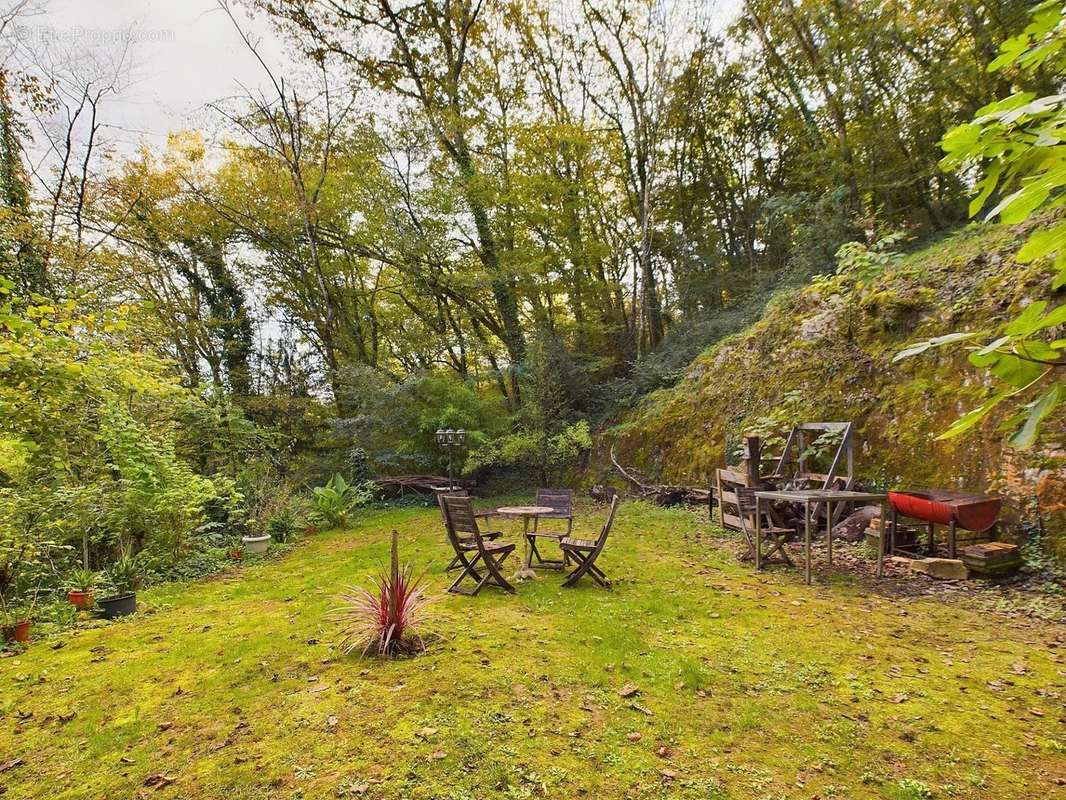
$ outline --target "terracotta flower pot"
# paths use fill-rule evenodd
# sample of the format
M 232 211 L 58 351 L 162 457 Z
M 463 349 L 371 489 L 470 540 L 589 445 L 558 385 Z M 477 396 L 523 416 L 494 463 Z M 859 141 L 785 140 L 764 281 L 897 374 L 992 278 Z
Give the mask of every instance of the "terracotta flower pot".
M 94 597 L 92 591 L 68 590 L 68 599 L 70 603 L 80 610 L 86 610 L 91 609 L 94 605 Z
M 29 635 L 31 626 L 31 622 L 28 618 L 2 627 L 2 636 L 5 641 L 25 643 L 29 641 Z

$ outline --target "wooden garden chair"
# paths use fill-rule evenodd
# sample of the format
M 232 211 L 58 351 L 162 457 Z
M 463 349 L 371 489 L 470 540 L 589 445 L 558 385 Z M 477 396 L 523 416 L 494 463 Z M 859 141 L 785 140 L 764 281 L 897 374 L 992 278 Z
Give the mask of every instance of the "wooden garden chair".
M 596 566 L 595 562 L 603 549 L 611 529 L 619 503 L 619 499 L 617 495 L 612 499 L 608 517 L 597 539 L 593 540 L 585 540 L 566 537 L 559 542 L 566 558 L 574 561 L 578 566 L 567 577 L 562 586 L 574 586 L 580 578 L 587 573 L 598 583 L 605 588 L 610 588 L 611 584 L 606 575 Z
M 533 519 L 532 529 L 526 534 L 530 549 L 530 562 L 540 566 L 562 568 L 568 566 L 569 560 L 564 551 L 564 557 L 560 560 L 544 559 L 537 547 L 537 539 L 548 539 L 558 542 L 572 534 L 573 516 L 572 505 L 573 491 L 568 489 L 552 489 L 538 488 L 534 505 L 553 508 L 552 512 L 539 515 Z M 540 519 L 566 520 L 566 532 L 546 531 L 539 530 Z
M 765 563 L 771 560 L 774 555 L 779 556 L 778 561 L 794 566 L 785 546 L 788 542 L 798 538 L 796 529 L 777 525 L 771 515 L 768 503 L 764 503 L 760 513 L 762 517 L 760 527 L 762 540 L 761 551 L 761 560 Z M 756 500 L 753 489 L 738 486 L 735 491 L 741 526 L 746 539 L 748 548 L 745 559 L 755 560 L 756 551 Z
M 460 566 L 463 571 L 449 587 L 447 591 L 471 596 L 475 595 L 487 584 L 495 585 L 511 594 L 516 590 L 502 575 L 501 565 L 515 549 L 515 544 L 493 541 L 480 531 L 470 498 L 442 494 L 438 496 L 448 537 Z M 460 585 L 469 577 L 475 584 L 469 588 L 464 588 Z
M 459 497 L 470 498 L 469 491 L 462 489 L 445 489 L 437 491 L 438 498 L 444 495 Z M 500 531 L 482 531 L 481 534 L 483 538 L 490 541 L 498 539 L 502 534 Z M 458 556 L 455 556 L 446 567 L 446 572 L 454 571 L 462 566 Z M 476 519 L 486 519 L 494 515 L 496 511 L 488 510 L 473 513 Z M 442 512 L 442 519 L 447 527 L 447 521 L 444 515 L 443 505 L 439 504 Z

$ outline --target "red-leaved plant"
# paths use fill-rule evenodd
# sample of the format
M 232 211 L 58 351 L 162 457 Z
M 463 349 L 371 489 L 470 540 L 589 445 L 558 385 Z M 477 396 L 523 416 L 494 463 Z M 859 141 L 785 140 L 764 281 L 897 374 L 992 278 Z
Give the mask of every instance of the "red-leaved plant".
M 380 656 L 391 656 L 424 650 L 425 644 L 416 629 L 424 622 L 426 608 L 430 602 L 424 591 L 423 576 L 414 577 L 411 565 L 400 567 L 398 556 L 398 533 L 394 530 L 392 534 L 391 563 L 389 571 L 381 573 L 374 581 L 374 590 L 352 587 L 338 598 L 345 604 L 333 612 L 333 619 L 344 624 L 344 634 L 340 644 L 342 651 L 347 655 L 359 649 L 364 656 L 374 648 Z

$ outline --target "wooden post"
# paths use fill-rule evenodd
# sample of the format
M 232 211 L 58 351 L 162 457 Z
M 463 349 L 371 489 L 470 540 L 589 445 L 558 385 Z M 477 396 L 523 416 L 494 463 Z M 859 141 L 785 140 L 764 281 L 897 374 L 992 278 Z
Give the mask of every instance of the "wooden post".
M 399 582 L 398 536 L 398 532 L 393 528 L 391 536 L 391 558 L 390 573 L 392 584 L 392 590 L 388 594 L 388 616 L 390 624 L 394 624 L 397 616 L 396 601 L 396 593 L 395 589 Z
M 742 470 L 746 474 L 749 488 L 759 488 L 761 460 L 761 440 L 759 436 L 744 435 L 743 440 L 743 457 L 741 463 Z

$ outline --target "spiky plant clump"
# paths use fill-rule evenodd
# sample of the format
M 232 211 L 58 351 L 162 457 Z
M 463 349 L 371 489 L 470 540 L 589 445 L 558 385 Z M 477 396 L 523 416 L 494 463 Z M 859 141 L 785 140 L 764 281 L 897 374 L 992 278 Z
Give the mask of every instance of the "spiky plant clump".
M 417 631 L 425 619 L 425 611 L 430 601 L 424 592 L 423 575 L 415 577 L 411 565 L 400 567 L 398 557 L 398 532 L 392 531 L 391 568 L 374 579 L 374 590 L 352 587 L 338 599 L 344 604 L 333 613 L 333 618 L 343 624 L 344 631 L 340 646 L 345 655 L 360 650 L 363 656 L 375 649 L 380 656 L 393 656 L 408 652 L 425 650 L 424 643 Z

